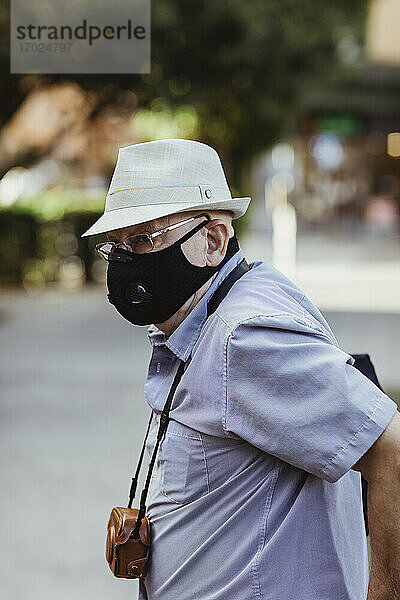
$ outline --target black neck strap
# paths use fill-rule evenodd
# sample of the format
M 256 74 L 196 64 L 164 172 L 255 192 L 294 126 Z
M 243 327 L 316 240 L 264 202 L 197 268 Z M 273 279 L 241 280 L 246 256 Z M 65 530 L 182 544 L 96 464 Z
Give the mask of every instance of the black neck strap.
M 151 478 L 159 446 L 167 428 L 170 419 L 169 415 L 174 394 L 184 372 L 186 363 L 184 361 L 180 361 L 179 365 L 162 411 L 160 415 L 160 421 L 156 441 L 149 464 L 147 475 L 144 487 L 141 493 L 139 511 L 135 528 L 130 537 L 139 538 L 139 530 L 144 516 L 146 512 L 146 501 Z M 228 275 L 223 281 L 208 301 L 207 312 L 207 318 L 215 311 L 236 281 L 246 273 L 250 268 L 244 258 Z M 134 497 L 135 497 L 138 479 L 143 459 L 145 447 L 153 414 L 151 412 L 135 475 L 132 479 L 129 496 L 128 508 L 131 508 Z
M 244 258 L 228 276 L 224 279 L 211 297 L 208 302 L 207 309 L 207 318 L 214 312 L 225 297 L 235 282 L 247 272 L 250 268 L 248 264 Z

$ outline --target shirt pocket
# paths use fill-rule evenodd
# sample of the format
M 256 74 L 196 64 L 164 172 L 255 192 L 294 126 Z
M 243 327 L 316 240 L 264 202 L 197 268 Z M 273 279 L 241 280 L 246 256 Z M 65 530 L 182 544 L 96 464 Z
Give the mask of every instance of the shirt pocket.
M 186 426 L 175 421 L 171 420 L 168 425 L 167 431 L 160 445 L 158 459 L 158 466 L 160 477 L 160 492 L 174 502 L 180 504 L 189 503 L 206 494 L 209 490 L 207 467 L 201 434 Z

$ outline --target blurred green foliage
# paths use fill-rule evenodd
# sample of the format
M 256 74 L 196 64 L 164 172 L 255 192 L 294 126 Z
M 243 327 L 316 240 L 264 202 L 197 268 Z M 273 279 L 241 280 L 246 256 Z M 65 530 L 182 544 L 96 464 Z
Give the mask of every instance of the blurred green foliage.
M 104 189 L 92 190 L 71 189 L 53 188 L 39 194 L 26 197 L 24 196 L 18 199 L 13 205 L 13 210 L 31 215 L 40 221 L 47 222 L 61 219 L 65 215 L 73 213 L 91 214 L 96 213 L 103 212 L 105 193 Z M 9 209 L 0 206 L 0 212 Z
M 95 236 L 89 240 L 79 237 L 102 214 L 104 202 L 104 194 L 88 194 L 78 190 L 64 191 L 59 190 L 47 192 L 39 197 L 24 200 L 11 207 L 0 209 L 0 283 L 2 287 L 22 284 L 26 288 L 39 288 L 53 282 L 58 282 L 62 275 L 62 271 L 73 259 L 83 266 L 80 278 L 84 281 L 100 281 L 102 272 L 98 267 L 99 259 L 93 252 L 94 244 L 105 236 Z

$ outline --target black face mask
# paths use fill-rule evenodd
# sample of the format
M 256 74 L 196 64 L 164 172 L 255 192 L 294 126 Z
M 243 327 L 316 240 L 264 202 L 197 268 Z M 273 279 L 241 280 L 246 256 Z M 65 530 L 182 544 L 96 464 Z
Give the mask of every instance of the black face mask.
M 117 249 L 108 256 L 109 263 L 107 273 L 108 299 L 122 316 L 134 325 L 148 325 L 154 323 L 162 323 L 168 319 L 209 279 L 240 249 L 235 235 L 229 239 L 226 255 L 219 265 L 213 267 L 207 266 L 199 267 L 190 263 L 183 253 L 181 245 L 204 226 L 203 222 L 167 248 L 159 251 L 141 254 L 133 253 L 124 249 Z

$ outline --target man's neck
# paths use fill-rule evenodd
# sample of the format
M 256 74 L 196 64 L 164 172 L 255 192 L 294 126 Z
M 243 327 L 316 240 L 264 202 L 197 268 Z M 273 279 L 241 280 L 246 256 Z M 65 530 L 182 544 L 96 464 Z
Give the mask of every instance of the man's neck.
M 215 273 L 202 287 L 193 294 L 177 312 L 164 322 L 159 324 L 155 324 L 157 328 L 163 332 L 167 338 L 173 333 L 190 313 L 205 294 L 211 285 L 218 273 Z

